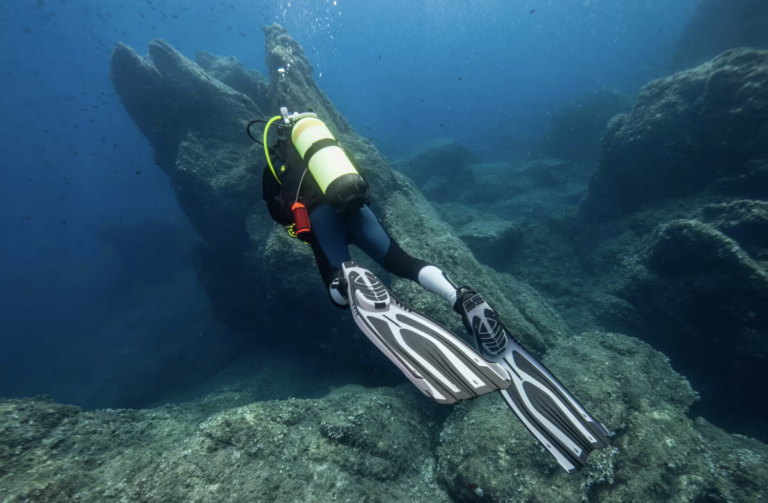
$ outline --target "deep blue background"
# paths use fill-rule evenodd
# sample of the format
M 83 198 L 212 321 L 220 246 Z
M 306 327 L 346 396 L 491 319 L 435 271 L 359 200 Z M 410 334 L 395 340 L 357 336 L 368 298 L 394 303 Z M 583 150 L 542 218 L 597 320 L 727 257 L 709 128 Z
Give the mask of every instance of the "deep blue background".
M 154 165 L 148 145 L 115 97 L 109 78 L 109 53 L 115 42 L 122 41 L 144 54 L 148 40 L 162 37 L 192 60 L 197 49 L 237 57 L 248 66 L 264 72 L 264 40 L 260 28 L 271 21 L 281 23 L 301 43 L 315 67 L 315 80 L 361 135 L 374 138 L 384 154 L 392 158 L 406 154 L 440 137 L 453 137 L 473 148 L 505 149 L 505 142 L 535 140 L 545 132 L 550 111 L 598 87 L 611 87 L 633 95 L 647 81 L 666 74 L 668 59 L 698 0 L 558 0 L 536 1 L 500 0 L 322 0 L 194 2 L 186 1 L 0 0 L 0 67 L 2 87 L 0 103 L 0 394 L 39 393 L 100 357 L 83 355 L 81 344 L 126 308 L 125 279 L 117 256 L 93 234 L 104 224 L 122 222 L 134 224 L 153 217 L 189 229 L 166 178 Z

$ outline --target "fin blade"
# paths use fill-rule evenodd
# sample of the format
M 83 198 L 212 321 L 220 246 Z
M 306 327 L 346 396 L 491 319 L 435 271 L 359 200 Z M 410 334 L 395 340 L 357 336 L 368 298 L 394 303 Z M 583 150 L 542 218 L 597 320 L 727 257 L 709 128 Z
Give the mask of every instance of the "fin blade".
M 517 342 L 512 339 L 502 358 L 513 378 L 514 385 L 501 392 L 507 404 L 527 428 L 555 458 L 562 467 L 570 473 L 581 470 L 585 465 L 589 454 L 593 451 L 610 445 L 610 432 L 598 421 L 576 400 L 550 371 Z
M 475 334 L 479 346 L 486 357 L 503 365 L 513 380 L 513 386 L 500 391 L 506 403 L 538 441 L 551 453 L 562 467 L 569 473 L 583 469 L 590 452 L 606 447 L 610 442 L 610 432 L 585 409 L 547 368 L 518 342 L 501 322 L 496 313 L 478 293 L 467 288 L 461 303 L 465 325 Z
M 424 393 L 439 403 L 451 404 L 464 399 L 469 399 L 508 387 L 512 384 L 512 379 L 501 363 L 487 360 L 473 348 L 435 321 L 410 309 L 399 301 L 373 273 L 348 261 L 342 268 L 348 284 L 348 295 L 354 320 L 363 333 Z

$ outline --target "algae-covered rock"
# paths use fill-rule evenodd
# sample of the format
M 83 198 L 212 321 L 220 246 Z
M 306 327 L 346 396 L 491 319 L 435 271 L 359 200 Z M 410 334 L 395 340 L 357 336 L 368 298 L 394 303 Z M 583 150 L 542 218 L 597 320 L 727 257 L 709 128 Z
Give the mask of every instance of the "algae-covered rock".
M 247 238 L 243 221 L 248 208 L 260 200 L 261 170 L 253 168 L 252 162 L 258 150 L 249 151 L 252 141 L 243 133 L 250 118 L 263 115 L 251 99 L 208 75 L 203 69 L 183 56 L 165 41 L 157 39 L 149 43 L 149 55 L 143 59 L 130 48 L 118 42 L 112 52 L 110 77 L 122 103 L 133 120 L 153 147 L 157 164 L 167 174 L 176 190 L 177 199 L 193 225 L 208 242 L 230 258 L 242 254 Z
M 738 435 L 730 435 L 723 430 L 714 426 L 702 418 L 697 418 L 692 425 L 700 433 L 709 448 L 715 455 L 712 466 L 714 481 L 708 486 L 707 496 L 710 501 L 756 502 L 765 500 L 768 496 L 768 446 L 753 439 Z
M 216 55 L 203 51 L 196 51 L 196 63 L 201 67 L 211 76 L 235 90 L 251 98 L 261 110 L 268 111 L 270 106 L 267 97 L 269 84 L 264 75 L 254 69 L 246 68 L 244 64 L 232 56 L 226 57 Z
M 716 276 L 727 282 L 733 281 L 742 282 L 746 285 L 754 281 L 768 287 L 768 277 L 744 252 L 737 243 L 711 226 L 694 220 L 675 220 L 661 226 L 657 231 L 649 256 L 649 265 L 663 275 L 676 277 L 703 274 Z
M 738 242 L 755 259 L 766 259 L 768 250 L 768 202 L 764 201 L 744 200 L 732 201 L 734 202 L 709 205 L 702 208 L 702 215 L 705 220 L 721 232 Z
M 35 455 L 35 449 L 66 419 L 77 415 L 80 411 L 79 407 L 68 405 L 56 404 L 49 396 L 40 396 L 22 400 L 0 400 L 0 478 L 11 475 L 16 471 L 32 469 L 40 462 L 40 458 Z
M 50 399 L 0 400 L 0 501 L 7 503 L 75 501 L 90 502 L 176 501 L 181 502 L 400 502 L 502 501 L 529 502 L 647 502 L 759 501 L 768 485 L 768 447 L 756 441 L 729 435 L 700 419 L 692 422 L 686 414 L 697 395 L 683 378 L 672 371 L 666 358 L 638 340 L 610 333 L 588 333 L 563 341 L 542 360 L 580 401 L 614 433 L 611 447 L 592 453 L 582 473 L 568 475 L 534 439 L 496 393 L 452 407 L 438 406 L 417 392 L 410 384 L 393 389 L 344 386 L 319 399 L 290 399 L 254 402 L 262 392 L 274 393 L 275 389 L 252 390 L 253 381 L 224 380 L 225 387 L 191 402 L 148 410 L 103 410 L 82 413 L 79 408 L 54 403 Z
M 694 69 L 652 82 L 643 87 L 637 103 L 630 114 L 618 116 L 611 120 L 604 136 L 600 161 L 589 184 L 589 190 L 579 209 L 583 217 L 598 221 L 611 220 L 636 210 L 644 204 L 662 199 L 691 196 L 706 189 L 717 190 L 724 181 L 741 177 L 758 177 L 753 172 L 763 165 L 755 161 L 768 157 L 768 141 L 765 133 L 768 129 L 768 51 L 739 49 L 729 51 Z
M 77 409 L 40 400 L 0 401 L 0 447 L 4 447 L 0 468 L 0 499 L 6 503 L 60 501 L 103 502 L 141 501 L 186 502 L 323 502 L 327 501 L 366 502 L 450 502 L 436 481 L 435 458 L 437 408 L 408 388 L 372 390 L 351 386 L 338 389 L 323 400 L 290 400 L 243 404 L 234 393 L 217 394 L 182 406 L 143 411 L 115 410 L 80 413 Z M 222 412 L 208 401 L 226 403 Z M 44 421 L 39 427 L 30 420 Z
M 757 462 L 764 459 L 766 447 L 758 442 L 744 443 L 741 453 L 753 479 L 744 491 L 739 470 L 714 470 L 712 466 L 729 466 L 735 457 L 728 435 L 713 439 L 703 437 L 686 413 L 697 396 L 685 379 L 674 372 L 664 356 L 638 340 L 608 333 L 587 333 L 561 343 L 543 361 L 581 403 L 614 433 L 611 446 L 592 453 L 584 470 L 579 474 L 567 475 L 517 419 L 498 396 L 488 396 L 457 406 L 447 422 L 441 436 L 439 471 L 445 478 L 452 497 L 459 501 L 506 502 L 635 502 L 752 501 L 745 496 L 758 494 L 768 481 L 765 471 Z M 743 499 L 706 499 L 716 492 L 727 495 L 744 495 Z
M 314 80 L 312 66 L 302 48 L 283 27 L 275 24 L 264 28 L 269 75 L 268 110 L 260 110 L 248 96 L 229 87 L 162 41 L 151 42 L 149 59 L 140 59 L 129 47 L 118 45 L 112 55 L 112 79 L 122 101 L 159 155 L 161 167 L 170 175 L 185 213 L 204 236 L 208 245 L 198 250 L 196 269 L 221 319 L 244 332 L 264 333 L 264 325 L 274 323 L 285 333 L 285 310 L 291 311 L 291 348 L 304 342 L 307 348 L 331 332 L 338 314 L 328 298 L 308 247 L 299 241 L 286 239 L 285 230 L 271 223 L 261 196 L 263 153 L 245 134 L 245 125 L 250 119 L 277 112 L 282 105 L 292 110 L 313 109 L 360 165 L 371 185 L 372 207 L 391 236 L 411 255 L 441 267 L 457 282 L 472 284 L 492 301 L 507 323 L 528 343 L 544 348 L 556 341 L 557 332 L 543 333 L 537 327 L 546 323 L 531 323 L 514 305 L 515 292 L 503 291 L 457 235 L 441 219 L 410 180 L 392 168 L 377 149 L 357 135 Z M 392 283 L 395 293 L 418 305 L 425 305 L 429 314 L 446 324 L 457 324 L 457 315 L 421 287 L 397 280 Z M 194 91 L 194 101 L 201 103 L 211 125 L 221 124 L 223 128 L 210 136 L 187 105 L 180 108 L 176 101 Z M 201 55 L 201 63 L 221 79 L 222 60 Z M 159 130 L 156 124 L 162 112 L 175 113 L 178 120 L 163 122 Z M 354 345 L 338 344 L 338 353 L 360 354 Z M 214 109 L 209 104 L 222 102 L 222 106 Z M 157 111 L 148 105 L 158 101 Z M 283 345 L 289 340 L 276 338 Z

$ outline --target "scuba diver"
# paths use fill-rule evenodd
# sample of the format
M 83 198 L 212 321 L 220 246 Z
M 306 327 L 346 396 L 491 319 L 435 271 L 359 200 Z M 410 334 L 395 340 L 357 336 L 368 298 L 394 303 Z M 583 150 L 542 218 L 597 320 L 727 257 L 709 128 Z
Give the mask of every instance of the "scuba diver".
M 246 133 L 257 143 L 263 144 L 267 161 L 263 175 L 263 196 L 271 216 L 293 236 L 310 245 L 332 303 L 342 309 L 350 309 L 357 326 L 423 393 L 439 403 L 450 404 L 498 390 L 515 414 L 567 472 L 583 469 L 590 452 L 609 445 L 610 432 L 588 413 L 554 376 L 512 336 L 480 294 L 466 286 L 459 287 L 438 267 L 407 254 L 386 231 L 370 209 L 370 193 L 365 173 L 313 111 L 289 114 L 284 106 L 279 117 L 249 122 Z M 459 315 L 478 348 L 474 348 L 435 321 L 408 308 L 370 271 L 351 261 L 348 244 L 355 244 L 385 270 L 399 277 L 412 280 L 446 300 Z M 266 123 L 262 143 L 251 135 L 250 127 L 257 122 Z M 267 137 L 271 124 L 276 124 L 280 137 L 274 145 L 268 146 Z

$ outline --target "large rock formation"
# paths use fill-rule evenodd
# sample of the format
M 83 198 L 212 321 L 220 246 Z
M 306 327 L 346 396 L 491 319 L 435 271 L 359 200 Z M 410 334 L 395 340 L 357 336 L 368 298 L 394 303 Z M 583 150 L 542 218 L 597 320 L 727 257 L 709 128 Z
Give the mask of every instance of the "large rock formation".
M 77 407 L 57 404 L 44 397 L 22 400 L 0 400 L 0 498 L 7 503 L 70 501 L 92 502 L 131 501 L 263 502 L 386 501 L 450 502 L 446 492 L 435 482 L 437 430 L 430 426 L 439 420 L 431 406 L 410 390 L 368 389 L 352 386 L 339 389 L 322 400 L 291 400 L 249 403 L 247 396 L 225 391 L 193 403 L 142 411 L 109 409 L 82 414 Z
M 566 475 L 495 394 L 450 408 L 434 405 L 408 384 L 392 390 L 344 386 L 319 399 L 253 401 L 261 391 L 230 380 L 227 386 L 190 403 L 147 410 L 104 410 L 87 412 L 40 397 L 23 400 L 0 400 L 0 496 L 6 503 L 69 501 L 109 503 L 122 501 L 271 502 L 465 502 L 628 502 L 760 501 L 768 481 L 768 448 L 756 441 L 731 436 L 701 420 L 691 421 L 685 413 L 696 397 L 686 381 L 674 372 L 663 356 L 637 340 L 614 334 L 588 333 L 562 344 L 544 360 L 579 399 L 616 433 L 611 447 L 592 454 L 583 473 Z
M 745 47 L 768 49 L 768 4 L 763 0 L 702 0 L 693 18 L 687 27 L 679 43 L 672 61 L 674 71 L 693 67 L 702 63 L 729 49 Z
M 528 248 L 526 260 L 535 261 L 555 238 L 573 239 L 578 233 L 572 216 L 576 181 L 566 163 L 547 161 L 535 165 L 491 166 L 476 169 L 478 183 L 490 187 L 494 177 L 508 169 L 507 189 L 518 186 L 518 191 L 501 200 L 491 225 L 457 204 L 440 206 L 448 225 L 405 176 L 395 171 L 369 142 L 358 137 L 312 80 L 312 69 L 299 45 L 279 26 L 265 28 L 270 81 L 265 112 L 273 113 L 283 104 L 292 109 L 314 108 L 365 168 L 372 185 L 378 216 L 407 251 L 445 267 L 459 281 L 471 281 L 499 309 L 510 330 L 532 348 L 582 402 L 615 433 L 612 447 L 593 454 L 584 473 L 566 476 L 515 418 L 498 396 L 487 396 L 453 408 L 435 406 L 410 386 L 394 389 L 338 388 L 323 398 L 262 401 L 274 397 L 254 385 L 285 378 L 271 373 L 241 384 L 234 378 L 207 396 L 182 405 L 148 410 L 106 410 L 86 412 L 45 399 L 0 400 L 0 497 L 5 501 L 245 501 L 516 501 L 679 502 L 755 501 L 765 497 L 767 448 L 756 441 L 731 436 L 701 420 L 691 421 L 687 415 L 697 395 L 683 378 L 673 372 L 664 356 L 637 340 L 616 334 L 589 332 L 575 338 L 558 311 L 536 289 L 512 275 L 482 267 L 469 248 L 479 243 Z M 264 340 L 290 345 L 293 356 L 316 360 L 320 350 L 330 365 L 345 357 L 375 375 L 376 365 L 392 366 L 354 331 L 353 326 L 328 305 L 308 249 L 271 223 L 261 202 L 259 149 L 249 144 L 243 126 L 260 111 L 254 100 L 217 80 L 159 40 L 150 44 L 150 59 L 143 59 L 122 45 L 113 54 L 113 79 L 127 109 L 154 147 L 160 165 L 174 182 L 182 206 L 207 242 L 197 256 L 197 272 L 222 318 Z M 661 203 L 594 230 L 580 257 L 552 254 L 551 262 L 563 262 L 559 275 L 582 263 L 602 272 L 603 289 L 617 294 L 599 298 L 600 312 L 619 318 L 632 310 L 621 304 L 648 285 L 672 286 L 700 280 L 696 287 L 712 287 L 725 276 L 737 297 L 723 311 L 732 316 L 749 294 L 761 302 L 765 240 L 752 235 L 765 227 L 765 206 L 759 201 L 727 201 L 724 196 Z M 416 308 L 461 330 L 447 305 L 436 302 L 412 283 L 392 278 L 393 288 Z M 673 317 L 699 336 L 697 323 L 679 305 L 679 292 L 663 301 Z M 744 351 L 762 352 L 762 325 L 733 325 L 752 333 L 754 345 L 742 338 Z M 524 212 L 528 203 L 546 218 L 502 222 L 505 212 Z M 754 179 L 716 177 L 717 187 L 728 187 L 731 197 Z M 209 117 L 200 122 L 195 108 L 177 102 L 197 102 Z M 746 316 L 763 324 L 761 312 Z M 692 261 L 679 260 L 679 253 L 690 254 Z M 541 201 L 557 201 L 552 210 Z
M 699 67 L 646 85 L 633 112 L 613 119 L 604 138 L 602 157 L 579 211 L 587 225 L 580 239 L 581 262 L 596 279 L 596 288 L 630 303 L 646 322 L 628 329 L 668 354 L 705 398 L 697 408 L 721 424 L 768 439 L 768 429 L 764 423 L 768 408 L 763 401 L 751 399 L 768 377 L 768 262 L 768 220 L 766 202 L 768 192 L 768 51 L 732 50 Z
M 313 80 L 312 67 L 300 45 L 280 26 L 265 27 L 269 87 L 235 61 L 201 53 L 197 54 L 202 67 L 188 60 L 160 39 L 149 43 L 149 56 L 143 59 L 125 45 L 117 44 L 112 57 L 112 79 L 124 106 L 155 149 L 157 161 L 174 185 L 181 207 L 206 241 L 195 253 L 196 270 L 219 317 L 234 327 L 276 345 L 313 351 L 323 344 L 328 358 L 344 359 L 346 365 L 368 372 L 373 361 L 378 369 L 381 357 L 368 342 L 349 335 L 356 332 L 353 322 L 331 306 L 309 249 L 272 222 L 261 199 L 261 177 L 264 164 L 263 149 L 244 134 L 248 121 L 277 113 L 282 105 L 292 110 L 313 109 L 365 170 L 372 189 L 374 210 L 389 232 L 410 254 L 441 266 L 458 282 L 469 283 L 485 293 L 514 332 L 536 351 L 543 352 L 571 330 L 560 320 L 547 314 L 553 311 L 542 297 L 529 295 L 527 285 L 508 279 L 499 284 L 495 276 L 477 261 L 468 247 L 440 218 L 409 179 L 393 170 L 371 142 L 357 135 Z M 391 278 L 392 288 L 407 302 L 456 330 L 463 331 L 459 320 L 449 307 L 413 283 Z M 380 382 L 402 379 L 394 367 L 383 367 Z M 389 281 L 388 276 L 363 255 L 352 255 Z M 548 313 L 540 319 L 536 313 Z
M 254 164 L 259 150 L 243 132 L 250 118 L 263 115 L 253 100 L 210 76 L 199 66 L 185 58 L 162 39 L 149 43 L 149 56 L 143 59 L 130 48 L 118 42 L 112 53 L 110 77 L 123 105 L 154 150 L 157 162 L 174 184 L 178 201 L 203 238 L 220 253 L 232 258 L 241 255 L 248 242 L 244 219 L 248 210 L 259 201 L 260 162 Z M 246 155 L 250 147 L 254 150 L 251 156 Z
M 768 158 L 768 51 L 732 50 L 697 68 L 655 81 L 644 87 L 632 112 L 612 119 L 604 136 L 602 155 L 597 169 L 594 173 L 580 211 L 585 218 L 602 221 L 619 217 L 649 202 L 668 198 L 689 196 L 707 190 L 722 193 L 735 184 L 765 184 L 764 160 Z M 753 187 L 759 197 L 768 197 L 768 193 Z
M 449 418 L 442 431 L 438 470 L 445 478 L 450 492 L 458 501 L 499 502 L 507 501 L 564 503 L 578 501 L 603 502 L 638 501 L 648 502 L 757 501 L 762 496 L 768 471 L 764 467 L 768 448 L 759 442 L 727 436 L 703 420 L 691 421 L 687 416 L 688 407 L 698 398 L 685 380 L 672 371 L 665 357 L 635 339 L 608 333 L 588 333 L 562 344 L 548 355 L 545 364 L 568 383 L 569 390 L 589 409 L 615 432 L 611 447 L 592 454 L 583 472 L 574 476 L 564 476 L 559 466 L 533 441 L 529 432 L 518 421 L 506 423 L 509 412 L 503 404 L 488 398 L 462 403 Z M 734 457 L 741 457 L 740 467 L 733 467 Z
M 232 56 L 226 58 L 203 51 L 196 51 L 196 63 L 211 76 L 235 90 L 251 98 L 261 110 L 270 110 L 270 105 L 268 100 L 269 82 L 261 73 L 253 69 L 246 68 L 244 64 Z

